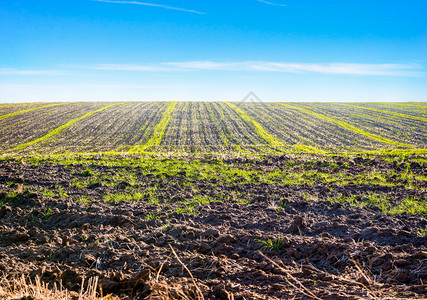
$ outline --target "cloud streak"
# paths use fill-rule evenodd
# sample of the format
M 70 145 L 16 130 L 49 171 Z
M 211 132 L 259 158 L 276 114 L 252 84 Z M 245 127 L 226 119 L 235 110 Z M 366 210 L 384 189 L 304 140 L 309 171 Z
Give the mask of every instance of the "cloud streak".
M 150 64 L 144 65 L 122 64 L 100 64 L 93 66 L 89 67 L 89 69 L 99 70 L 114 71 L 145 71 L 150 72 L 165 71 L 169 71 L 173 70 L 171 68 L 167 66 L 162 64 L 154 65 L 148 65 Z
M 66 75 L 67 73 L 63 71 L 55 70 L 25 70 L 6 68 L 0 68 L 0 75 L 6 75 L 11 76 L 15 75 L 20 76 L 28 76 L 41 75 L 45 76 L 60 75 Z
M 104 88 L 115 89 L 148 89 L 171 88 L 175 88 L 182 87 L 182 85 L 126 85 L 98 84 L 50 84 L 46 85 L 40 84 L 0 84 L 0 88 L 9 89 L 24 89 L 31 88 L 35 89 L 42 88 L 59 88 L 64 89 L 87 88 L 99 88 L 106 89 Z
M 346 75 L 369 76 L 417 77 L 427 77 L 427 73 L 421 64 L 367 64 L 345 63 L 304 63 L 282 62 L 254 61 L 230 62 L 204 61 L 187 61 L 185 62 L 168 62 L 148 64 L 100 64 L 85 66 L 64 66 L 68 69 L 48 70 L 27 70 L 8 68 L 0 68 L 0 76 L 65 76 L 94 75 L 86 73 L 88 70 L 99 71 L 124 72 L 189 72 L 193 71 L 208 72 L 245 72 L 260 73 L 265 72 L 301 74 Z M 70 70 L 71 67 L 75 71 Z
M 156 7 L 165 9 L 178 11 L 190 13 L 199 14 L 201 15 L 206 13 L 193 10 L 175 7 L 159 4 L 143 2 L 135 1 L 124 1 L 104 0 L 93 0 L 91 1 L 98 2 L 108 3 L 119 4 L 124 4 L 139 5 L 143 6 Z
M 273 3 L 268 1 L 262 0 L 257 0 L 255 1 L 270 5 L 277 6 L 281 6 L 283 7 L 288 5 L 285 4 L 281 4 Z
M 331 75 L 350 75 L 373 76 L 390 76 L 413 77 L 423 77 L 427 75 L 424 71 L 421 65 L 415 64 L 366 64 L 344 63 L 298 63 L 276 62 L 253 61 L 239 62 L 192 61 L 186 62 L 170 62 L 146 65 L 118 64 L 106 64 L 91 66 L 89 69 L 117 71 L 159 71 L 157 72 L 172 71 L 199 70 L 200 71 L 233 71 L 256 72 L 266 72 L 289 73 L 299 74 L 312 73 Z

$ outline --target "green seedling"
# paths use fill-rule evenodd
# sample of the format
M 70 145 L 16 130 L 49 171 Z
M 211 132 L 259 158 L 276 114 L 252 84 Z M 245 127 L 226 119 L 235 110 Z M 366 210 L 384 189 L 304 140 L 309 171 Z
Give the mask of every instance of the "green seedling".
M 45 196 L 49 198 L 54 198 L 56 196 L 54 191 L 44 188 L 42 188 L 41 190 L 40 188 L 40 193 Z
M 42 214 L 43 218 L 46 219 L 47 219 L 54 214 L 54 210 L 53 212 L 50 208 L 43 213 Z
M 80 174 L 84 177 L 88 177 L 94 175 L 94 172 L 89 168 L 87 168 Z
M 7 205 L 8 203 L 13 202 L 13 201 L 18 199 L 19 197 L 19 193 L 15 191 L 10 191 L 12 192 L 8 192 L 4 198 L 0 202 L 0 207 L 3 206 Z
M 417 232 L 418 235 L 422 237 L 427 235 L 427 226 L 424 228 L 419 228 Z
M 62 198 L 69 198 L 69 195 L 64 192 L 64 188 L 61 186 L 57 186 L 58 194 L 59 197 Z
M 154 214 L 150 214 L 146 216 L 143 218 L 147 220 L 160 219 L 160 216 Z
M 194 214 L 192 215 L 196 214 L 197 210 L 194 206 L 187 206 L 185 207 L 180 207 L 175 209 L 176 214 L 177 213 L 186 214 Z
M 92 201 L 93 200 L 86 196 L 81 196 L 79 199 L 80 202 L 86 205 L 90 204 Z
M 281 201 L 277 207 L 276 208 L 277 211 L 281 211 L 286 208 L 288 203 L 286 202 L 288 201 Z
M 87 234 L 83 233 L 83 234 L 79 236 L 81 241 L 84 242 L 88 240 L 88 238 Z
M 261 247 L 260 250 L 264 250 L 279 251 L 283 248 L 283 238 L 280 237 L 280 234 L 279 237 L 275 240 L 270 240 L 272 239 L 263 240 L 257 239 L 254 241 L 259 242 L 264 244 L 265 245 Z

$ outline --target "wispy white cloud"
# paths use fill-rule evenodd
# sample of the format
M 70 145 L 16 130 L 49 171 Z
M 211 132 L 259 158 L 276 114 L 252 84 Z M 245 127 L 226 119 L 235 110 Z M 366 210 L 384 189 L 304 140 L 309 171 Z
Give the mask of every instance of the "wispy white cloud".
M 99 64 L 97 65 L 91 66 L 88 68 L 96 70 L 121 71 L 154 71 L 152 72 L 161 71 L 171 71 L 171 68 L 162 64 L 154 65 L 146 64 L 148 65 L 143 65 L 121 64 Z
M 279 4 L 263 0 L 255 0 L 258 2 L 264 3 L 270 5 L 277 6 L 281 6 L 283 7 L 288 5 L 284 4 Z
M 0 88 L 9 89 L 24 89 L 31 88 L 35 89 L 44 88 L 61 88 L 66 89 L 85 88 L 89 88 L 94 89 L 99 88 L 103 89 L 107 88 L 112 89 L 157 89 L 161 88 L 180 87 L 180 85 L 139 85 L 130 85 L 126 84 L 122 85 L 106 84 L 46 84 L 48 85 L 40 84 L 0 84 Z
M 248 63 L 247 68 L 254 70 L 278 72 L 299 73 L 308 72 L 326 74 L 351 75 L 392 76 L 422 76 L 427 74 L 422 72 L 422 68 L 420 65 L 412 64 L 365 64 L 343 63 L 322 63 L 318 64 L 306 63 L 290 63 L 262 62 L 260 63 Z
M 227 71 L 267 72 L 294 73 L 312 73 L 336 75 L 353 75 L 376 76 L 395 76 L 414 77 L 427 76 L 422 66 L 417 64 L 366 64 L 344 63 L 298 63 L 276 62 L 253 61 L 239 62 L 192 61 L 186 62 L 169 62 L 156 64 L 144 65 L 116 64 L 106 64 L 91 66 L 90 69 L 102 70 L 119 71 L 180 71 L 184 70 Z
M 289 73 L 300 74 L 313 73 L 331 75 L 349 75 L 372 76 L 389 76 L 412 77 L 427 77 L 427 73 L 421 64 L 367 64 L 345 63 L 301 63 L 279 62 L 255 61 L 231 62 L 203 61 L 188 61 L 186 62 L 166 62 L 154 64 L 101 64 L 86 66 L 64 66 L 69 69 L 47 70 L 37 70 L 5 68 L 0 68 L 0 76 L 68 76 L 91 75 L 82 70 L 114 71 L 133 72 L 166 72 L 189 71 L 223 71 L 230 72 L 234 71 L 247 72 L 266 72 Z M 70 67 L 78 71 L 70 71 Z
M 27 76 L 36 75 L 47 75 L 45 76 L 54 75 L 63 75 L 67 74 L 66 72 L 57 70 L 24 70 L 18 69 L 4 68 L 0 68 L 0 75 L 29 75 Z
M 124 1 L 104 0 L 93 0 L 91 1 L 98 2 L 110 3 L 119 4 L 127 4 L 138 5 L 154 7 L 162 8 L 170 10 L 173 10 L 185 12 L 197 14 L 206 14 L 203 12 L 187 9 L 175 7 L 159 4 L 143 2 L 135 1 Z
M 163 65 L 180 69 L 187 69 L 210 70 L 218 70 L 231 71 L 235 70 L 237 71 L 243 68 L 246 68 L 246 63 L 243 62 L 225 63 L 209 61 L 191 61 L 187 62 L 172 62 L 162 63 L 162 66 Z

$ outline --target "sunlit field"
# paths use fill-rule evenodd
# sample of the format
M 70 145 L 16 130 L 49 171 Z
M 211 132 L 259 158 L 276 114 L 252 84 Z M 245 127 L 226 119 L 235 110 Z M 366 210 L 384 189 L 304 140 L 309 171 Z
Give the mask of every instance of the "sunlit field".
M 307 103 L 181 102 L 74 102 L 0 105 L 0 271 L 4 274 L 0 283 L 0 298 L 13 299 L 31 295 L 38 299 L 200 299 L 300 299 L 423 298 L 427 292 L 427 105 L 423 103 Z

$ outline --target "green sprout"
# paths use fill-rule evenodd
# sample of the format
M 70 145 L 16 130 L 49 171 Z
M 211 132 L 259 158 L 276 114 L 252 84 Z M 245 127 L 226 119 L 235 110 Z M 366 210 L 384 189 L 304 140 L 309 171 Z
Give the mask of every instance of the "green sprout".
M 279 251 L 283 248 L 283 244 L 284 240 L 279 236 L 276 240 L 268 239 L 264 241 L 264 240 L 257 239 L 254 241 L 262 243 L 265 245 L 261 247 L 260 250 L 266 250 Z
M 50 209 L 48 209 L 43 213 L 42 214 L 45 219 L 49 218 L 50 216 L 54 214 L 54 211 L 49 208 Z

